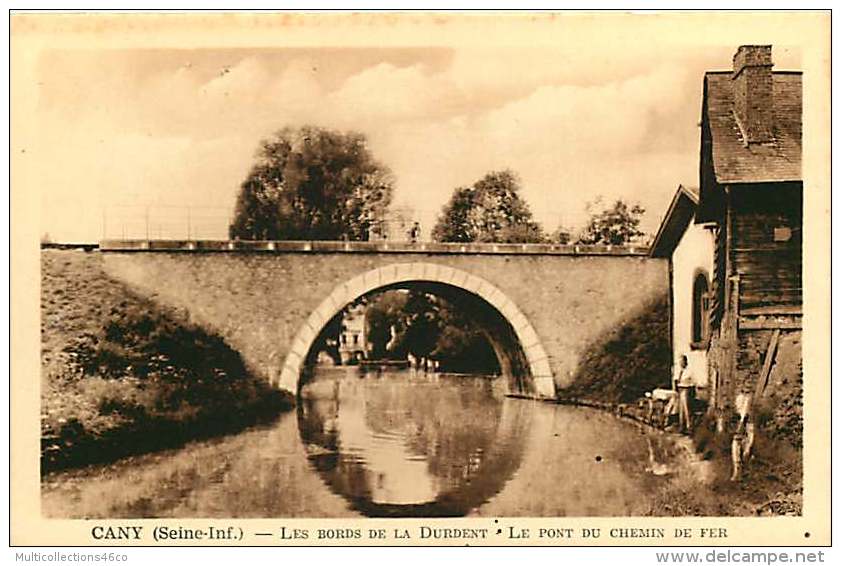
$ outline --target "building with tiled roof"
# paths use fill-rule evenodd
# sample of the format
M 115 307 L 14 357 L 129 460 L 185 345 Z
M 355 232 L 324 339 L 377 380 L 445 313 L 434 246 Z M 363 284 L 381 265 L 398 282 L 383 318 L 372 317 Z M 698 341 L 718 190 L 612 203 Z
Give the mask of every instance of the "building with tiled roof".
M 734 54 L 732 71 L 709 71 L 704 76 L 698 190 L 679 186 L 652 245 L 652 256 L 670 259 L 671 303 L 671 340 L 675 361 L 686 355 L 721 429 L 734 417 L 736 396 L 763 404 L 772 415 L 797 403 L 802 391 L 801 334 L 802 302 L 802 74 L 794 71 L 774 71 L 770 45 L 744 45 Z

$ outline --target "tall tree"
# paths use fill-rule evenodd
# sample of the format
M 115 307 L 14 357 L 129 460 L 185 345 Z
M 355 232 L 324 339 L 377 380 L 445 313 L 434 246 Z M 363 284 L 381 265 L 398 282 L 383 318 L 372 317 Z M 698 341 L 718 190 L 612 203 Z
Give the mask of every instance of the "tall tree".
M 546 240 L 541 228 L 534 220 L 528 205 L 520 195 L 520 184 L 517 175 L 509 170 L 490 172 L 471 186 L 457 188 L 441 214 L 432 232 L 433 239 L 437 241 L 450 242 L 538 243 Z
M 309 126 L 298 129 L 285 128 L 260 144 L 255 163 L 241 187 L 236 204 L 235 215 L 228 231 L 232 239 L 327 240 L 366 240 L 370 231 L 379 225 L 390 202 L 393 189 L 393 177 L 388 168 L 376 161 L 368 149 L 366 139 L 362 134 L 354 132 L 340 132 Z
M 621 199 L 616 200 L 612 206 L 604 207 L 601 198 L 597 198 L 594 202 L 588 203 L 587 207 L 590 217 L 588 222 L 578 239 L 576 243 L 589 245 L 598 244 L 622 245 L 634 242 L 645 235 L 639 228 L 640 222 L 645 209 L 638 204 L 630 204 Z

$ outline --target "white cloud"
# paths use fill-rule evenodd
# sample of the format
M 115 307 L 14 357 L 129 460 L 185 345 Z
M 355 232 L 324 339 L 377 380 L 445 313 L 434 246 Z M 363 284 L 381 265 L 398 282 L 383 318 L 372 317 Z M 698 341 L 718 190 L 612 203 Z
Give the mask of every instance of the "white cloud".
M 90 92 L 87 103 L 70 108 L 55 103 L 40 116 L 46 134 L 41 148 L 47 155 L 60 152 L 57 171 L 45 171 L 42 185 L 59 194 L 66 182 L 78 183 L 84 195 L 75 202 L 64 199 L 61 206 L 95 208 L 106 201 L 198 203 L 230 208 L 260 139 L 283 126 L 310 123 L 335 128 L 360 130 L 369 136 L 374 154 L 397 174 L 396 202 L 418 208 L 426 229 L 456 186 L 471 183 L 491 169 L 511 168 L 521 174 L 525 194 L 538 218 L 553 230 L 560 214 L 566 223 L 579 223 L 584 203 L 599 194 L 639 198 L 657 216 L 678 182 L 693 182 L 695 153 L 700 74 L 677 66 L 621 66 L 622 60 L 607 62 L 600 69 L 592 54 L 586 64 L 546 51 L 501 50 L 457 52 L 448 68 L 434 70 L 421 63 L 403 66 L 383 62 L 360 69 L 335 87 L 327 87 L 305 55 L 290 61 L 279 74 L 254 54 L 204 77 L 188 64 L 146 76 L 139 88 L 127 88 L 119 80 L 106 83 L 112 87 Z M 72 225 L 51 212 L 49 231 L 58 233 Z M 622 67 L 614 76 L 604 70 Z
M 337 114 L 336 118 L 351 121 L 366 122 L 370 120 L 385 121 L 402 120 L 433 119 L 443 114 L 460 98 L 460 92 L 440 74 L 427 74 L 419 64 L 409 67 L 397 67 L 386 62 L 364 70 L 346 80 L 340 89 L 330 94 L 326 100 L 327 106 Z

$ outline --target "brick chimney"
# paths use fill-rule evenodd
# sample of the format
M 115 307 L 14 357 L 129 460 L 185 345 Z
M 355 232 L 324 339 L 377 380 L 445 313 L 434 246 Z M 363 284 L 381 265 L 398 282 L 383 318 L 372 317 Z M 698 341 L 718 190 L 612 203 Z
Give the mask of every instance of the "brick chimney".
M 733 75 L 734 110 L 745 144 L 769 142 L 773 140 L 773 83 L 771 51 L 771 45 L 744 45 L 739 47 L 733 58 Z

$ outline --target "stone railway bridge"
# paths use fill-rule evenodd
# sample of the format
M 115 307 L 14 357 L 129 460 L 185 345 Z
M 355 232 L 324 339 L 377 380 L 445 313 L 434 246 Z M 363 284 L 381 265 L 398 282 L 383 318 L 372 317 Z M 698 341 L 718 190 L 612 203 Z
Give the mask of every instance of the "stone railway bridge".
M 191 320 L 221 335 L 239 351 L 250 368 L 276 386 L 297 394 L 302 373 L 317 353 L 313 347 L 333 317 L 339 316 L 344 308 L 364 296 L 388 289 L 417 289 L 436 294 L 462 308 L 481 325 L 496 353 L 510 393 L 537 398 L 555 397 L 556 391 L 570 384 L 580 360 L 594 343 L 639 312 L 653 297 L 668 292 L 668 263 L 648 256 L 646 248 L 523 244 L 463 244 L 364 242 L 122 241 L 103 241 L 100 245 L 107 273 L 164 305 L 187 311 Z

